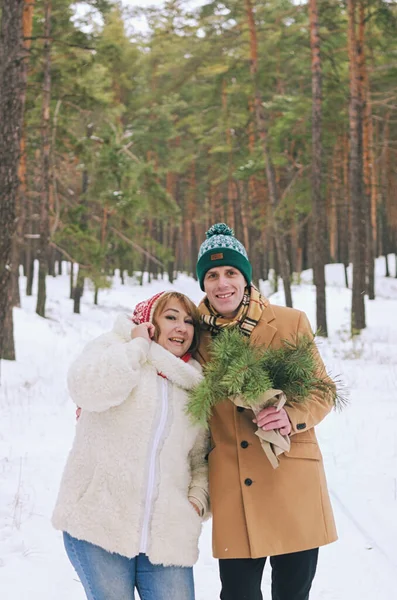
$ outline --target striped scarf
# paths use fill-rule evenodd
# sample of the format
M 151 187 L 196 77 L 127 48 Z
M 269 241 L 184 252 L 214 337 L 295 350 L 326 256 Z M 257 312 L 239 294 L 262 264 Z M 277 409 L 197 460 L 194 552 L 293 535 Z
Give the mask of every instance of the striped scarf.
M 212 335 L 215 335 L 225 328 L 239 327 L 241 333 L 249 337 L 260 319 L 265 305 L 265 300 L 261 295 L 259 291 L 253 284 L 245 288 L 244 295 L 237 314 L 234 318 L 226 318 L 217 313 L 209 302 L 206 296 L 199 306 L 199 310 L 204 327 L 210 331 Z

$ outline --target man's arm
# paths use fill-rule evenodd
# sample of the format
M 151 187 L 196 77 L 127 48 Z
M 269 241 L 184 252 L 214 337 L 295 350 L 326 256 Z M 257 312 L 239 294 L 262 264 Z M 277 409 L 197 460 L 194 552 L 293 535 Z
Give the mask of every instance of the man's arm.
M 305 402 L 287 406 L 286 410 L 292 426 L 291 435 L 302 432 L 315 426 L 322 421 L 325 417 L 333 408 L 333 392 L 335 389 L 335 385 L 329 377 L 326 372 L 325 366 L 318 351 L 317 347 L 314 343 L 313 351 L 317 366 L 316 372 L 316 376 L 327 381 L 331 384 L 331 389 L 328 391 L 313 393 Z M 302 312 L 298 323 L 297 336 L 314 337 L 309 321 L 305 313 Z
M 272 407 L 266 408 L 258 414 L 256 421 L 258 426 L 266 430 L 279 429 L 283 435 L 292 435 L 300 433 L 317 425 L 330 412 L 333 407 L 333 398 L 332 389 L 336 389 L 332 381 L 328 376 L 323 362 L 315 344 L 313 351 L 317 366 L 316 373 L 317 377 L 321 378 L 331 383 L 331 389 L 327 392 L 319 392 L 313 393 L 304 403 L 298 403 L 286 406 L 279 411 Z M 296 333 L 296 337 L 313 337 L 313 333 L 308 319 L 305 313 L 301 312 L 299 319 Z

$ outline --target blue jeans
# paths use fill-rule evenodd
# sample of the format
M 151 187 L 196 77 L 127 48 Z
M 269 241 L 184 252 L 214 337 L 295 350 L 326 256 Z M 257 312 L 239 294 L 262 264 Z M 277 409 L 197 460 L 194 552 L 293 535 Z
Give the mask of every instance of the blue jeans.
M 142 553 L 131 559 L 105 550 L 88 542 L 76 539 L 64 532 L 64 541 L 66 552 L 82 583 L 88 600 L 134 600 L 134 589 L 136 588 L 142 600 L 194 600 L 193 568 L 157 565 L 151 563 L 146 555 Z

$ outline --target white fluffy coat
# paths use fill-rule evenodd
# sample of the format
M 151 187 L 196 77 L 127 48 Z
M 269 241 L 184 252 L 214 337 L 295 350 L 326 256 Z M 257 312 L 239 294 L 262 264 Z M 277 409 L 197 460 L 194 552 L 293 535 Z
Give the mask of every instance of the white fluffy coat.
M 118 318 L 112 332 L 101 336 L 87 345 L 80 356 L 71 366 L 68 377 L 69 390 L 74 402 L 83 409 L 76 427 L 75 440 L 66 465 L 53 517 L 54 526 L 79 539 L 86 540 L 107 550 L 129 557 L 135 557 L 139 552 L 147 482 L 147 469 L 154 433 L 159 419 L 161 380 L 159 372 L 166 376 L 169 409 L 165 435 L 159 450 L 154 500 L 151 516 L 147 554 L 153 564 L 192 566 L 198 558 L 198 542 L 202 521 L 189 502 L 189 497 L 208 511 L 207 460 L 207 434 L 191 424 L 185 410 L 188 390 L 201 380 L 201 368 L 195 360 L 185 363 L 157 344 L 141 338 L 131 339 L 132 322 L 125 316 Z

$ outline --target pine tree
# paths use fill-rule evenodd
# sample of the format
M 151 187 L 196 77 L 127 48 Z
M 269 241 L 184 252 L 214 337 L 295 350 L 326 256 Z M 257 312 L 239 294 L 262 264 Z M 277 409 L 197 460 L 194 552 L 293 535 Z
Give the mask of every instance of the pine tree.
M 18 173 L 23 117 L 23 108 L 25 80 L 24 75 L 26 66 L 22 35 L 23 30 L 22 21 L 24 4 L 23 0 L 4 0 L 2 4 L 0 38 L 0 358 L 15 359 L 13 336 L 11 296 L 12 292 L 10 275 L 12 270 L 10 262 L 11 258 L 12 239 L 15 232 L 15 214 L 16 198 L 18 191 Z

